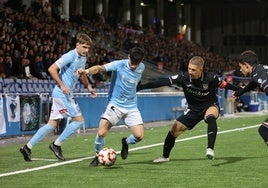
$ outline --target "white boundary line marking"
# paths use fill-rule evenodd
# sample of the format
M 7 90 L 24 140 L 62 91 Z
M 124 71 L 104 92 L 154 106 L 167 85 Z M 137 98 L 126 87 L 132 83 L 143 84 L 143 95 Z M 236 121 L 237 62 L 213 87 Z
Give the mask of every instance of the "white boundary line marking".
M 51 161 L 54 162 L 52 161 L 56 162 L 59 161 L 57 159 L 43 158 L 33 158 L 30 160 L 35 161 Z
M 53 164 L 33 168 L 29 169 L 22 170 L 6 173 L 0 174 L 0 178 L 1 177 L 9 176 L 19 174 L 36 171 L 46 169 L 64 165 L 78 162 L 94 158 L 96 156 L 91 156 L 89 157 L 85 157 L 68 161 L 61 162 L 57 162 Z M 254 128 L 260 125 L 253 125 L 251 126 L 245 127 L 232 129 L 218 132 L 218 134 L 223 134 L 238 131 L 242 131 L 248 129 Z M 130 151 L 135 151 L 148 148 L 159 146 L 163 145 L 165 143 L 158 143 L 156 144 L 155 144 L 144 146 L 134 148 L 129 150 Z M 176 142 L 182 142 L 186 141 L 200 138 L 208 136 L 205 134 L 202 135 L 200 135 L 182 139 L 176 140 Z M 49 159 L 36 158 L 33 160 L 46 160 L 53 161 Z M 121 152 L 119 151 L 115 152 L 117 153 L 117 154 Z

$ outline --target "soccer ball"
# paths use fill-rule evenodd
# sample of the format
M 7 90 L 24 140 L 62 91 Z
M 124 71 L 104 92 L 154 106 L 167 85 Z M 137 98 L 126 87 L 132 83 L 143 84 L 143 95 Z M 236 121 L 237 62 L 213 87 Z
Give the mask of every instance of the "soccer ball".
M 114 149 L 106 147 L 107 148 L 103 148 L 98 154 L 98 159 L 99 163 L 105 166 L 109 166 L 107 167 L 114 165 L 115 161 L 116 161 L 117 155 Z

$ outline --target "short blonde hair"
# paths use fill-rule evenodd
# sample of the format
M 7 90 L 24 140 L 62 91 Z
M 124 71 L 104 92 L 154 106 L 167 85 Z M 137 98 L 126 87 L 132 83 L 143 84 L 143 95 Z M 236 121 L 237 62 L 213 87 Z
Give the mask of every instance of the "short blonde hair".
M 189 62 L 189 64 L 193 64 L 203 68 L 204 64 L 204 59 L 202 57 L 198 56 L 195 56 L 191 58 Z

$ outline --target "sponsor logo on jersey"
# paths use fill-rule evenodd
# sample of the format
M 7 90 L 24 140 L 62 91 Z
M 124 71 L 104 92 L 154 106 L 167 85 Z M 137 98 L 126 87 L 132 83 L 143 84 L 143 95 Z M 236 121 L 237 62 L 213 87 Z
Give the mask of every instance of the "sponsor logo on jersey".
M 203 84 L 203 89 L 206 89 L 204 90 L 208 89 L 208 84 Z

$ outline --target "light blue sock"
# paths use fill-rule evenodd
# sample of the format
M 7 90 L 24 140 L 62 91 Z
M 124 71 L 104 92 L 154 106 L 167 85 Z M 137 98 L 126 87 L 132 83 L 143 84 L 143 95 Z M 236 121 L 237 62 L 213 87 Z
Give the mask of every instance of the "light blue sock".
M 32 145 L 30 146 L 33 146 L 41 140 L 48 134 L 52 132 L 55 129 L 49 124 L 44 125 L 43 127 L 39 128 L 39 129 L 35 134 L 30 140 L 28 143 Z
M 133 136 L 135 135 L 131 134 L 126 140 L 128 144 L 135 144 L 139 142 L 140 140 Z
M 97 154 L 102 148 L 103 150 L 103 148 L 105 144 L 105 138 L 104 137 L 100 137 L 99 138 L 98 133 L 95 138 L 95 150 Z
M 68 125 L 66 126 L 64 130 L 60 135 L 55 142 L 63 143 L 63 142 L 78 130 L 83 124 L 83 122 L 79 121 L 73 121 Z

